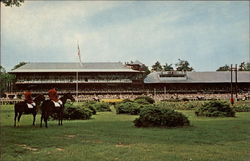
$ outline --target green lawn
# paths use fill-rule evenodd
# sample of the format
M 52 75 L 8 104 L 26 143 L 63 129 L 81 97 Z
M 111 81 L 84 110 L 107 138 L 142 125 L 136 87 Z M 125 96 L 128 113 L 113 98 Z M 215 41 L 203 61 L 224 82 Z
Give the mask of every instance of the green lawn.
M 121 115 L 116 115 L 114 111 L 98 113 L 91 120 L 65 121 L 63 126 L 57 126 L 57 121 L 49 121 L 49 129 L 39 127 L 40 119 L 40 115 L 38 115 L 35 128 L 32 125 L 32 115 L 24 115 L 21 119 L 21 126 L 17 128 L 13 128 L 13 106 L 1 106 L 1 112 L 0 116 L 1 126 L 1 161 L 81 161 L 90 161 L 94 160 L 101 161 L 192 161 L 250 161 L 250 112 L 241 113 L 237 113 L 235 118 L 197 118 L 192 111 L 181 111 L 188 117 L 191 122 L 191 127 L 166 129 L 162 128 L 134 128 L 132 121 L 139 116 Z

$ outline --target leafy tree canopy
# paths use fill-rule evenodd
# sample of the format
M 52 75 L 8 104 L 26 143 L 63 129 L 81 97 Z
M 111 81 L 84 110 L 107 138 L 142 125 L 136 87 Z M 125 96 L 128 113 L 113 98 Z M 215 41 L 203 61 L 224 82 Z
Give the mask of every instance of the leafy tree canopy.
M 7 73 L 6 74 L 6 69 L 5 71 L 4 67 L 0 66 L 0 95 L 2 95 L 6 90 L 7 92 L 7 88 L 9 83 L 14 81 L 15 77 L 14 75 Z
M 152 67 L 152 71 L 162 71 L 163 69 L 159 61 L 157 61 Z
M 147 66 L 143 64 L 144 65 L 142 65 L 140 70 L 145 72 L 144 75 L 145 78 L 149 73 L 150 75 L 150 71 L 148 67 L 149 66 Z
M 239 65 L 239 69 L 237 70 L 242 71 L 250 71 L 250 63 L 249 62 L 247 63 L 243 62 Z
M 28 63 L 24 62 L 20 62 L 19 64 L 15 65 L 13 69 L 11 70 L 14 70 Z
M 24 3 L 24 0 L 1 0 L 2 3 L 6 6 L 10 6 L 11 7 L 16 6 L 17 7 L 21 6 L 22 3 Z
M 177 72 L 178 71 L 193 71 L 194 69 L 193 68 L 188 65 L 190 65 L 188 61 L 184 60 L 178 59 L 180 61 L 176 64 L 175 64 Z
M 173 69 L 172 64 L 169 64 L 168 66 L 167 62 L 164 66 L 163 64 L 163 70 L 166 71 L 172 71 Z
M 220 67 L 215 71 L 229 71 L 230 69 L 230 68 L 227 64 L 225 65 Z
M 4 69 L 5 68 L 0 65 L 0 74 L 5 73 L 6 73 L 6 70 Z
M 249 61 L 246 65 L 246 71 L 250 71 L 250 63 Z

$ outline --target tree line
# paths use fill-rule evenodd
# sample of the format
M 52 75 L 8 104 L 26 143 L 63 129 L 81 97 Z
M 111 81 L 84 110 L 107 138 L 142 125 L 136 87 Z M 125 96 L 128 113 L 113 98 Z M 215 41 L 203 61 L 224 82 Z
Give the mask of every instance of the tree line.
M 161 65 L 159 61 L 158 61 L 153 65 L 151 70 L 152 72 L 155 71 L 174 71 L 172 70 L 181 71 L 192 71 L 195 69 L 192 67 L 190 67 L 190 65 L 188 61 L 184 60 L 178 59 L 179 62 L 175 64 L 175 68 L 176 66 L 175 70 L 173 66 L 172 65 L 172 64 L 165 63 L 165 65 Z
M 162 64 L 158 61 L 157 60 L 153 66 L 152 64 L 151 72 L 158 71 L 174 71 L 172 70 L 181 71 L 193 71 L 194 69 L 195 68 L 191 67 L 189 62 L 185 60 L 178 59 L 179 62 L 175 64 L 175 70 L 174 67 L 173 68 L 172 64 L 165 63 L 165 65 L 160 65 Z M 241 62 L 237 68 L 238 71 L 250 71 L 250 62 Z M 226 64 L 226 65 L 220 67 L 215 71 L 230 71 L 230 66 Z
M 9 90 L 12 86 L 13 82 L 14 84 L 15 79 L 15 75 L 11 74 L 10 74 L 7 72 L 6 72 L 5 68 L 0 65 L 0 95 L 1 95 L 5 92 Z M 13 69 L 12 70 L 16 69 L 26 64 L 26 62 L 20 62 L 19 64 L 15 65 Z
M 250 71 L 250 63 L 248 62 L 249 63 L 243 62 L 241 63 L 240 63 L 237 69 L 239 71 Z M 225 64 L 225 65 L 220 67 L 215 71 L 230 71 L 230 67 L 231 68 L 229 65 Z

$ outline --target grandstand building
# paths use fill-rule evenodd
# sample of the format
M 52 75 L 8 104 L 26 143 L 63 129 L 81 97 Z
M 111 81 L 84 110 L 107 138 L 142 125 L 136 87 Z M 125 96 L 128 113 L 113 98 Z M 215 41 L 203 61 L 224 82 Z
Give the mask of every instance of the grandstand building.
M 82 66 L 78 63 L 28 63 L 10 72 L 12 74 L 16 75 L 15 88 L 16 92 L 21 92 L 29 88 L 36 92 L 46 92 L 52 88 L 57 88 L 59 92 L 76 92 L 76 84 L 78 87 L 78 94 L 99 93 L 118 93 L 132 91 L 136 89 L 143 89 L 143 72 L 141 71 L 135 70 L 130 66 L 125 65 L 119 62 L 97 62 L 95 63 L 82 63 Z
M 205 72 L 188 72 L 170 71 L 168 72 L 154 72 L 149 74 L 144 80 L 144 84 L 145 90 L 150 91 L 155 91 L 158 93 L 230 93 L 231 89 L 231 71 Z M 250 92 L 250 71 L 237 71 L 237 79 L 234 71 L 232 75 L 232 79 L 233 91 L 237 90 L 239 92 Z
M 231 74 L 229 71 L 211 72 L 179 72 L 175 71 L 163 72 L 153 72 L 145 77 L 144 72 L 140 70 L 141 63 L 139 61 L 124 64 L 119 62 L 102 62 L 84 63 L 81 65 L 78 63 L 28 63 L 10 72 L 12 74 L 16 75 L 15 87 L 14 88 L 16 92 L 22 92 L 30 88 L 33 92 L 42 93 L 46 93 L 51 88 L 57 88 L 59 92 L 64 93 L 69 91 L 73 93 L 76 92 L 76 84 L 78 84 L 78 94 L 145 94 L 184 93 L 230 93 L 231 87 Z M 235 71 L 232 77 L 234 92 L 236 88 L 238 92 L 250 92 L 250 71 L 237 71 L 237 84 L 236 81 Z

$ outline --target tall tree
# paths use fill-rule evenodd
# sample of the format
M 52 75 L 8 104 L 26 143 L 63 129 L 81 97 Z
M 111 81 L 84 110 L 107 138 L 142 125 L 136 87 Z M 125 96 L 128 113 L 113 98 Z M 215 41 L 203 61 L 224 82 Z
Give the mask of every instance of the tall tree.
M 159 61 L 157 61 L 152 67 L 152 71 L 162 71 L 163 69 Z
M 245 71 L 246 70 L 246 66 L 245 62 L 243 62 L 239 65 L 239 69 L 237 70 L 241 71 Z
M 11 70 L 14 70 L 28 63 L 24 62 L 20 62 L 19 64 L 15 65 L 13 69 Z
M 10 6 L 11 7 L 16 6 L 17 7 L 21 6 L 22 3 L 24 3 L 24 0 L 1 0 L 2 3 L 6 6 Z
M 249 61 L 246 65 L 246 71 L 250 71 L 250 63 Z
M 239 69 L 237 70 L 242 71 L 250 71 L 250 63 L 249 62 L 247 63 L 243 62 L 239 65 Z
M 178 71 L 192 71 L 195 70 L 191 67 L 190 66 L 189 62 L 185 60 L 177 59 L 180 61 L 176 64 L 175 64 L 177 72 Z
M 142 66 L 141 64 L 141 69 L 139 70 L 144 71 L 144 79 L 150 72 L 150 71 L 148 67 L 149 66 L 147 66 L 143 64 Z
M 7 70 L 3 69 L 5 68 L 0 65 L 0 74 L 7 72 L 5 71 Z
M 6 74 L 6 70 L 1 66 L 0 67 L 0 94 L 1 96 L 4 92 L 8 91 L 9 86 L 10 88 L 11 82 L 12 84 L 15 78 L 14 75 L 7 73 Z
M 167 62 L 164 66 L 163 64 L 163 70 L 166 71 L 172 71 L 173 69 L 172 64 L 169 64 L 168 66 Z
M 226 64 L 226 65 L 220 67 L 215 71 L 230 71 L 230 67 Z

